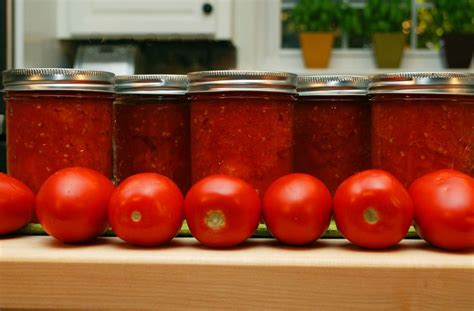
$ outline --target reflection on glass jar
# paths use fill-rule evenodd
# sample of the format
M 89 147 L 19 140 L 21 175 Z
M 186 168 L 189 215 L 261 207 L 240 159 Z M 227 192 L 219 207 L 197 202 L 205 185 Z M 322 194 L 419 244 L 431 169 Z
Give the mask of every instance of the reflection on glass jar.
M 396 176 L 407 186 L 415 179 L 427 173 L 438 169 L 449 168 L 456 169 L 474 177 L 474 75 L 461 73 L 404 73 L 400 74 L 389 74 L 376 77 L 370 87 L 371 101 L 373 106 L 372 137 L 372 159 L 374 167 L 388 170 Z
M 191 107 L 191 141 L 192 175 L 193 182 L 212 174 L 227 174 L 241 178 L 250 183 L 262 194 L 275 179 L 292 171 L 293 149 L 293 109 L 296 79 L 295 75 L 283 73 L 242 71 L 195 72 L 189 75 L 190 81 L 189 87 Z

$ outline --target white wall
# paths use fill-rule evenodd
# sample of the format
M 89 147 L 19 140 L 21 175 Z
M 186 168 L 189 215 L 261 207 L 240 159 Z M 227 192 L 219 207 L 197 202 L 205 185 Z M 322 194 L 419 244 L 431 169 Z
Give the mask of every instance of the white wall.
M 25 67 L 58 67 L 65 65 L 65 56 L 56 37 L 57 29 L 56 16 L 57 0 L 15 0 L 15 30 L 16 42 L 14 62 L 16 68 Z

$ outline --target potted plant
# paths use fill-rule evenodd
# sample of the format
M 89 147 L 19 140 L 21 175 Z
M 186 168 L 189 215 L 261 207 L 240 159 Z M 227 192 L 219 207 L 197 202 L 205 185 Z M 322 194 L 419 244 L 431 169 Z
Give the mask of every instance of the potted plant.
M 472 18 L 474 13 L 474 0 L 432 0 L 433 8 L 431 9 L 434 31 L 437 35 L 441 36 L 441 54 L 444 65 L 449 68 L 469 68 L 474 50 L 474 23 Z
M 328 66 L 335 37 L 337 31 L 343 14 L 343 8 L 340 1 L 330 0 L 300 0 L 290 13 L 289 17 L 289 21 L 294 29 L 299 33 L 300 44 L 303 55 L 305 66 L 311 68 L 325 68 Z
M 407 21 L 405 32 L 408 32 L 409 28 L 408 20 L 410 19 L 410 0 L 368 0 L 364 12 L 364 20 L 366 31 L 372 38 L 372 43 L 377 67 L 382 68 L 398 68 L 400 65 L 406 41 L 406 33 L 404 33 L 403 23 Z

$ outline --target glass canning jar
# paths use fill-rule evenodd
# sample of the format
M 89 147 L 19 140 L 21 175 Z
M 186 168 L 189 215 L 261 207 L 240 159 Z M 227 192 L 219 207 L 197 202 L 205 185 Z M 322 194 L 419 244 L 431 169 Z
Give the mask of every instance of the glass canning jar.
M 227 174 L 241 178 L 254 186 L 261 195 L 275 179 L 292 171 L 293 155 L 293 108 L 296 91 L 296 75 L 288 73 L 232 70 L 233 71 L 218 71 L 196 72 L 188 75 L 189 81 L 188 91 L 191 105 L 191 142 L 192 176 L 193 182 L 212 174 Z
M 56 171 L 66 167 L 79 166 L 91 168 L 98 171 L 108 177 L 112 176 L 112 126 L 113 74 L 107 72 L 84 70 L 54 68 L 14 69 L 3 72 L 3 80 L 6 104 L 7 144 L 7 172 L 22 181 L 34 191 L 38 191 L 44 180 Z
M 115 80 L 116 97 L 114 103 L 114 130 L 113 134 L 114 146 L 114 175 L 117 183 L 131 175 L 142 172 L 155 172 L 173 179 L 184 193 L 188 190 L 190 177 L 189 130 L 189 108 L 186 96 L 187 79 L 186 75 L 133 75 L 129 76 L 117 76 Z
M 333 194 L 339 184 L 348 177 L 360 171 L 370 168 L 370 107 L 366 90 L 370 79 L 366 76 L 346 75 L 313 75 L 313 76 L 298 76 L 298 99 L 295 108 L 295 170 L 313 175 L 323 181 Z
M 392 173 L 408 186 L 414 179 L 431 171 L 446 168 L 456 169 L 473 177 L 474 173 L 474 73 L 421 73 L 398 73 L 375 76 L 369 87 L 370 99 L 373 107 L 372 120 L 372 161 L 374 167 L 383 169 Z

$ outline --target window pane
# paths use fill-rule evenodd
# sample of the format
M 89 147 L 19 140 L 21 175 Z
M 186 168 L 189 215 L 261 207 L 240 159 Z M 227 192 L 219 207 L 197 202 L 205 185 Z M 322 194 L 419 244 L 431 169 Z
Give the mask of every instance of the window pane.
M 370 38 L 364 30 L 363 22 L 364 18 L 363 15 L 363 11 L 367 0 L 347 0 L 346 3 L 353 9 L 350 14 L 345 14 L 344 19 L 345 26 L 349 31 L 351 33 L 345 34 L 347 37 L 347 48 L 367 48 L 370 44 Z
M 417 39 L 417 48 L 437 48 L 439 45 L 439 39 L 436 34 L 436 30 L 433 23 L 433 15 L 432 17 L 433 6 L 430 1 L 422 0 L 416 0 L 417 4 L 417 25 L 416 29 Z
M 289 22 L 288 18 L 291 11 L 294 6 L 299 0 L 282 0 L 281 11 L 281 21 L 282 33 L 281 48 L 299 48 L 299 43 L 298 34 L 293 28 Z

